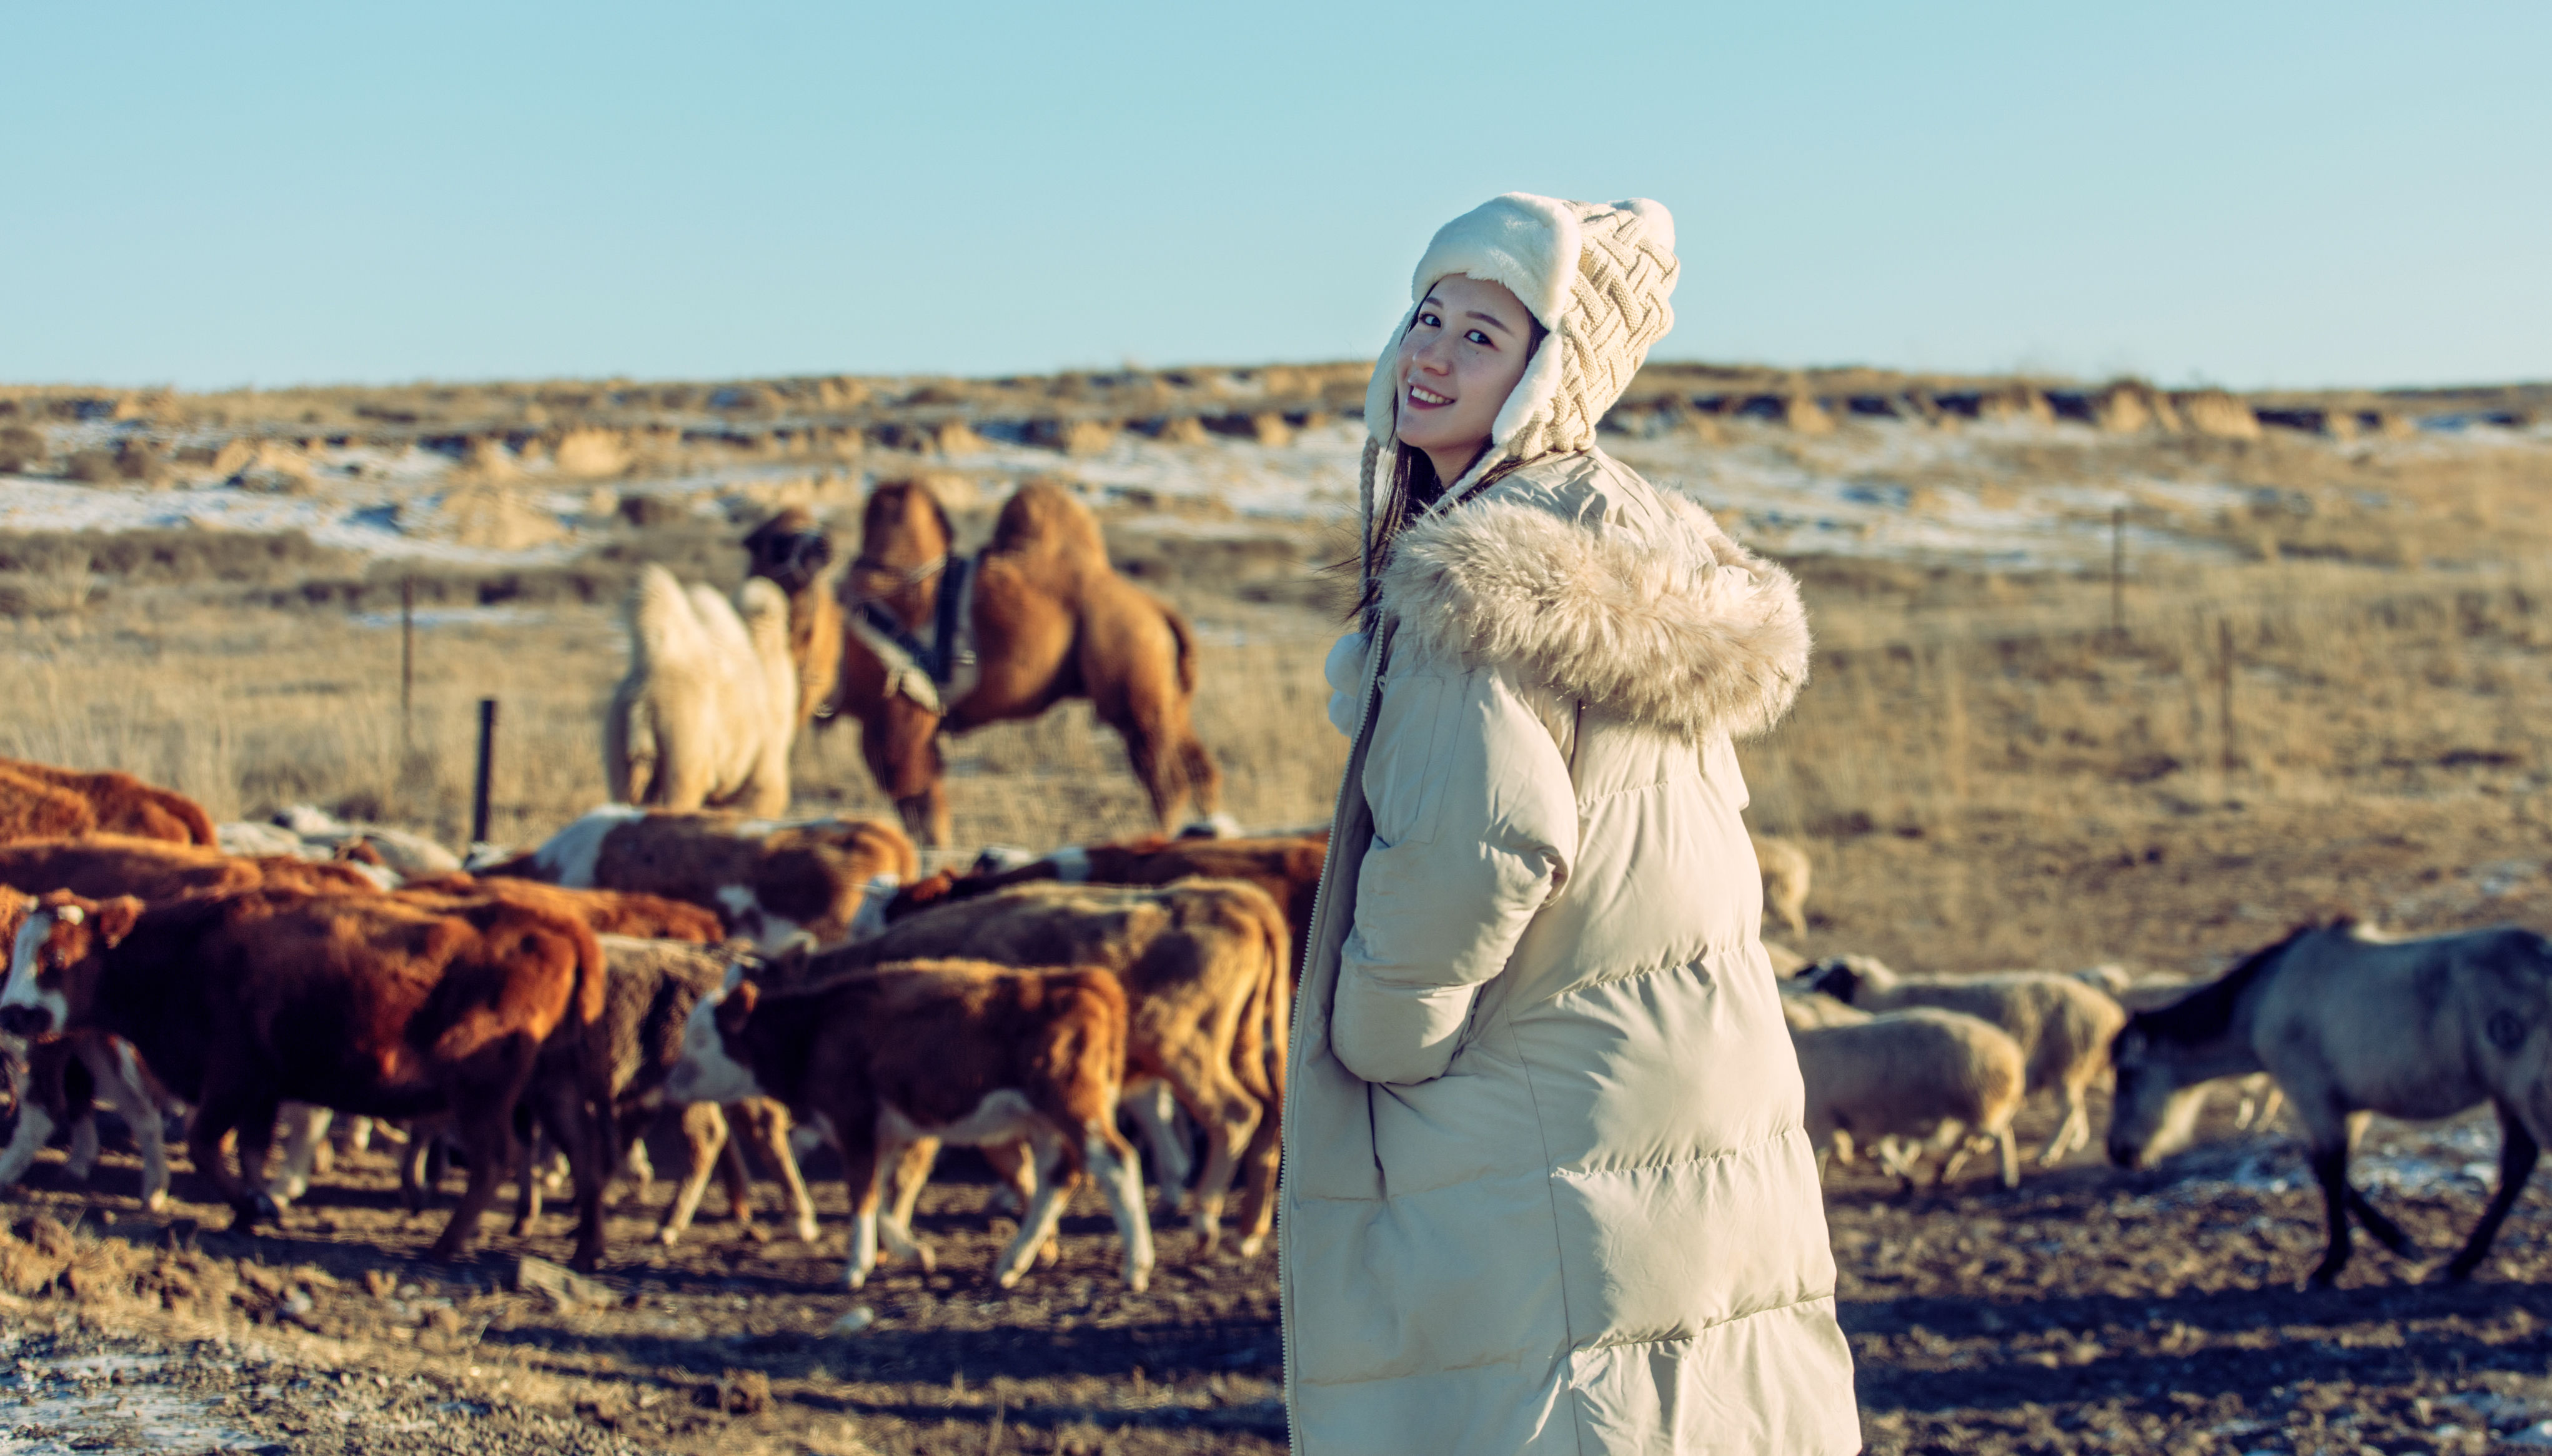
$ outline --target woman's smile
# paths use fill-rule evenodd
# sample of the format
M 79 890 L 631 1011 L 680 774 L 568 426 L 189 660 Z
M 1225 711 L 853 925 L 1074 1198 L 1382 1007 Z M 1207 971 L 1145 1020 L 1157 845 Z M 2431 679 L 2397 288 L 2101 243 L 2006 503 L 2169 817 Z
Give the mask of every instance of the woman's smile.
M 1415 406 L 1421 408 L 1437 408 L 1452 404 L 1454 400 L 1449 396 L 1439 394 L 1413 383 L 1409 389 L 1409 400 Z

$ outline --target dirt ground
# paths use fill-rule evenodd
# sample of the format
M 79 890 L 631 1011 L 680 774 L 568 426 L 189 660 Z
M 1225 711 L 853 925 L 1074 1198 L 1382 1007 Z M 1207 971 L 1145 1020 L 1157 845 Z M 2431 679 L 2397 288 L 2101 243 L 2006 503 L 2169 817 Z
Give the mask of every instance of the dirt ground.
M 51 1153 L 9 1208 L 0 1264 L 0 1449 L 370 1452 L 439 1449 L 438 1422 L 467 1416 L 475 1449 L 541 1451 L 1267 1453 L 1285 1443 L 1273 1259 L 1194 1258 L 1193 1235 L 1172 1231 L 1149 1293 L 1122 1290 L 1109 1220 L 1087 1194 L 1065 1224 L 1061 1260 L 1005 1295 L 984 1278 L 1010 1222 L 986 1211 L 990 1185 L 955 1155 L 925 1197 L 919 1227 L 941 1254 L 937 1274 L 892 1265 L 856 1295 L 841 1286 L 845 1210 L 839 1182 L 817 1182 L 823 1243 L 746 1237 L 724 1217 L 705 1218 L 672 1250 L 649 1240 L 667 1184 L 616 1210 L 612 1259 L 587 1304 L 516 1288 L 519 1257 L 565 1257 L 567 1217 L 515 1240 L 495 1215 L 475 1258 L 443 1269 L 415 1262 L 444 1216 L 401 1211 L 388 1159 L 377 1151 L 350 1157 L 273 1234 L 237 1235 L 182 1170 L 167 1214 L 141 1214 L 132 1157 L 112 1152 L 89 1190 L 72 1187 Z M 2496 1134 L 2484 1121 L 2428 1130 L 2379 1125 L 2361 1159 L 2360 1178 L 2436 1259 L 2414 1268 L 2366 1243 L 2336 1292 L 2298 1293 L 2321 1242 L 2320 1201 L 2287 1138 L 2233 1129 L 2223 1097 L 2198 1148 L 2155 1175 L 2118 1175 L 2085 1154 L 2009 1192 L 1972 1171 L 1950 1191 L 1906 1194 L 1872 1172 L 1838 1171 L 1828 1211 L 1871 1452 L 2483 1451 L 2496 1438 L 2552 1446 L 2552 1314 L 2536 1285 L 2552 1275 L 2552 1209 L 2538 1193 L 2519 1204 L 2481 1279 L 2455 1288 L 2418 1282 L 2478 1216 Z M 2022 1140 L 2047 1136 L 2053 1117 L 2036 1108 Z M 152 1418 L 117 1426 L 119 1402 Z

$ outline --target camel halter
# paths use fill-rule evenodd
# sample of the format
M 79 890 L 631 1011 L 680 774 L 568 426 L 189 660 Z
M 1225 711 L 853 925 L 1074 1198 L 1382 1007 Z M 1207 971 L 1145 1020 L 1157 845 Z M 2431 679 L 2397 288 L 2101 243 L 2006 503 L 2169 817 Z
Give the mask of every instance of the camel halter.
M 952 553 L 910 569 L 894 568 L 861 558 L 850 564 L 855 580 L 859 573 L 892 575 L 895 584 L 883 592 L 865 592 L 845 599 L 859 623 L 897 647 L 938 686 L 944 687 L 953 680 L 960 655 L 963 601 L 975 562 Z M 886 608 L 885 597 L 945 572 L 936 601 L 931 640 L 926 644 Z

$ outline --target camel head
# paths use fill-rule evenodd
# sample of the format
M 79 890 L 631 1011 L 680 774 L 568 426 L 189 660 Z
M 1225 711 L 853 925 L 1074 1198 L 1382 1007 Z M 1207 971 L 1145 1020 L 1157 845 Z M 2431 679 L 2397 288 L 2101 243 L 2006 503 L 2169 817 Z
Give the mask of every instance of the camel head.
M 749 556 L 749 575 L 767 577 L 792 597 L 815 582 L 832 560 L 832 548 L 826 535 L 811 513 L 801 507 L 790 506 L 771 518 L 744 539 L 743 545 Z
M 924 483 L 912 480 L 883 482 L 873 490 L 864 509 L 860 555 L 851 565 L 844 586 L 846 598 L 875 600 L 887 604 L 909 623 L 918 620 L 935 606 L 938 570 L 954 547 L 954 530 L 945 510 Z

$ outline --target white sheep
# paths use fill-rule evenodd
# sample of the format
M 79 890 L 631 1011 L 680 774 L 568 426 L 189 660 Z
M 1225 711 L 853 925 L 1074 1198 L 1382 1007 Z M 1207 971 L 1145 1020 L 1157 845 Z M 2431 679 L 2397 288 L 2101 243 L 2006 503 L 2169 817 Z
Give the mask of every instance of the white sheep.
M 1990 1145 L 1998 1150 L 2003 1185 L 2016 1187 L 2019 1169 L 2010 1123 L 2026 1092 L 2024 1054 L 2011 1036 L 1984 1020 L 1949 1010 L 1912 1009 L 1790 1031 L 1806 1092 L 1806 1131 L 1818 1150 L 1821 1178 L 1829 1155 L 1849 1163 L 1854 1139 L 1875 1143 L 1882 1165 L 1913 1188 L 1915 1163 L 1925 1145 L 1946 1155 L 1935 1184 L 1947 1184 L 1970 1154 Z M 1896 1137 L 1912 1140 L 1908 1148 L 1894 1145 Z
M 1785 1022 L 1792 1032 L 1832 1026 L 1858 1024 L 1872 1019 L 1872 1013 L 1861 1010 L 1832 996 L 1798 987 L 1796 983 L 1783 983 L 1782 1007 Z
M 1821 961 L 1802 976 L 1810 988 L 1873 1012 L 1930 1007 L 1975 1015 L 2001 1028 L 2021 1046 L 2026 1059 L 2029 1092 L 2056 1091 L 2066 1106 L 2065 1117 L 2039 1157 L 2040 1166 L 2051 1166 L 2091 1139 L 2085 1091 L 2107 1069 L 2110 1044 L 2128 1016 L 2115 999 L 2072 977 L 2052 972 L 2015 972 L 1965 978 L 1902 978 L 1871 956 L 1846 956 Z
M 703 584 L 686 590 L 665 568 L 651 564 L 643 568 L 626 605 L 632 665 L 615 690 L 604 724 L 604 769 L 612 801 L 683 810 L 731 806 L 764 818 L 785 814 L 790 800 L 788 753 L 796 728 L 797 671 L 789 652 L 788 600 L 776 585 L 760 576 L 746 580 L 735 607 Z

